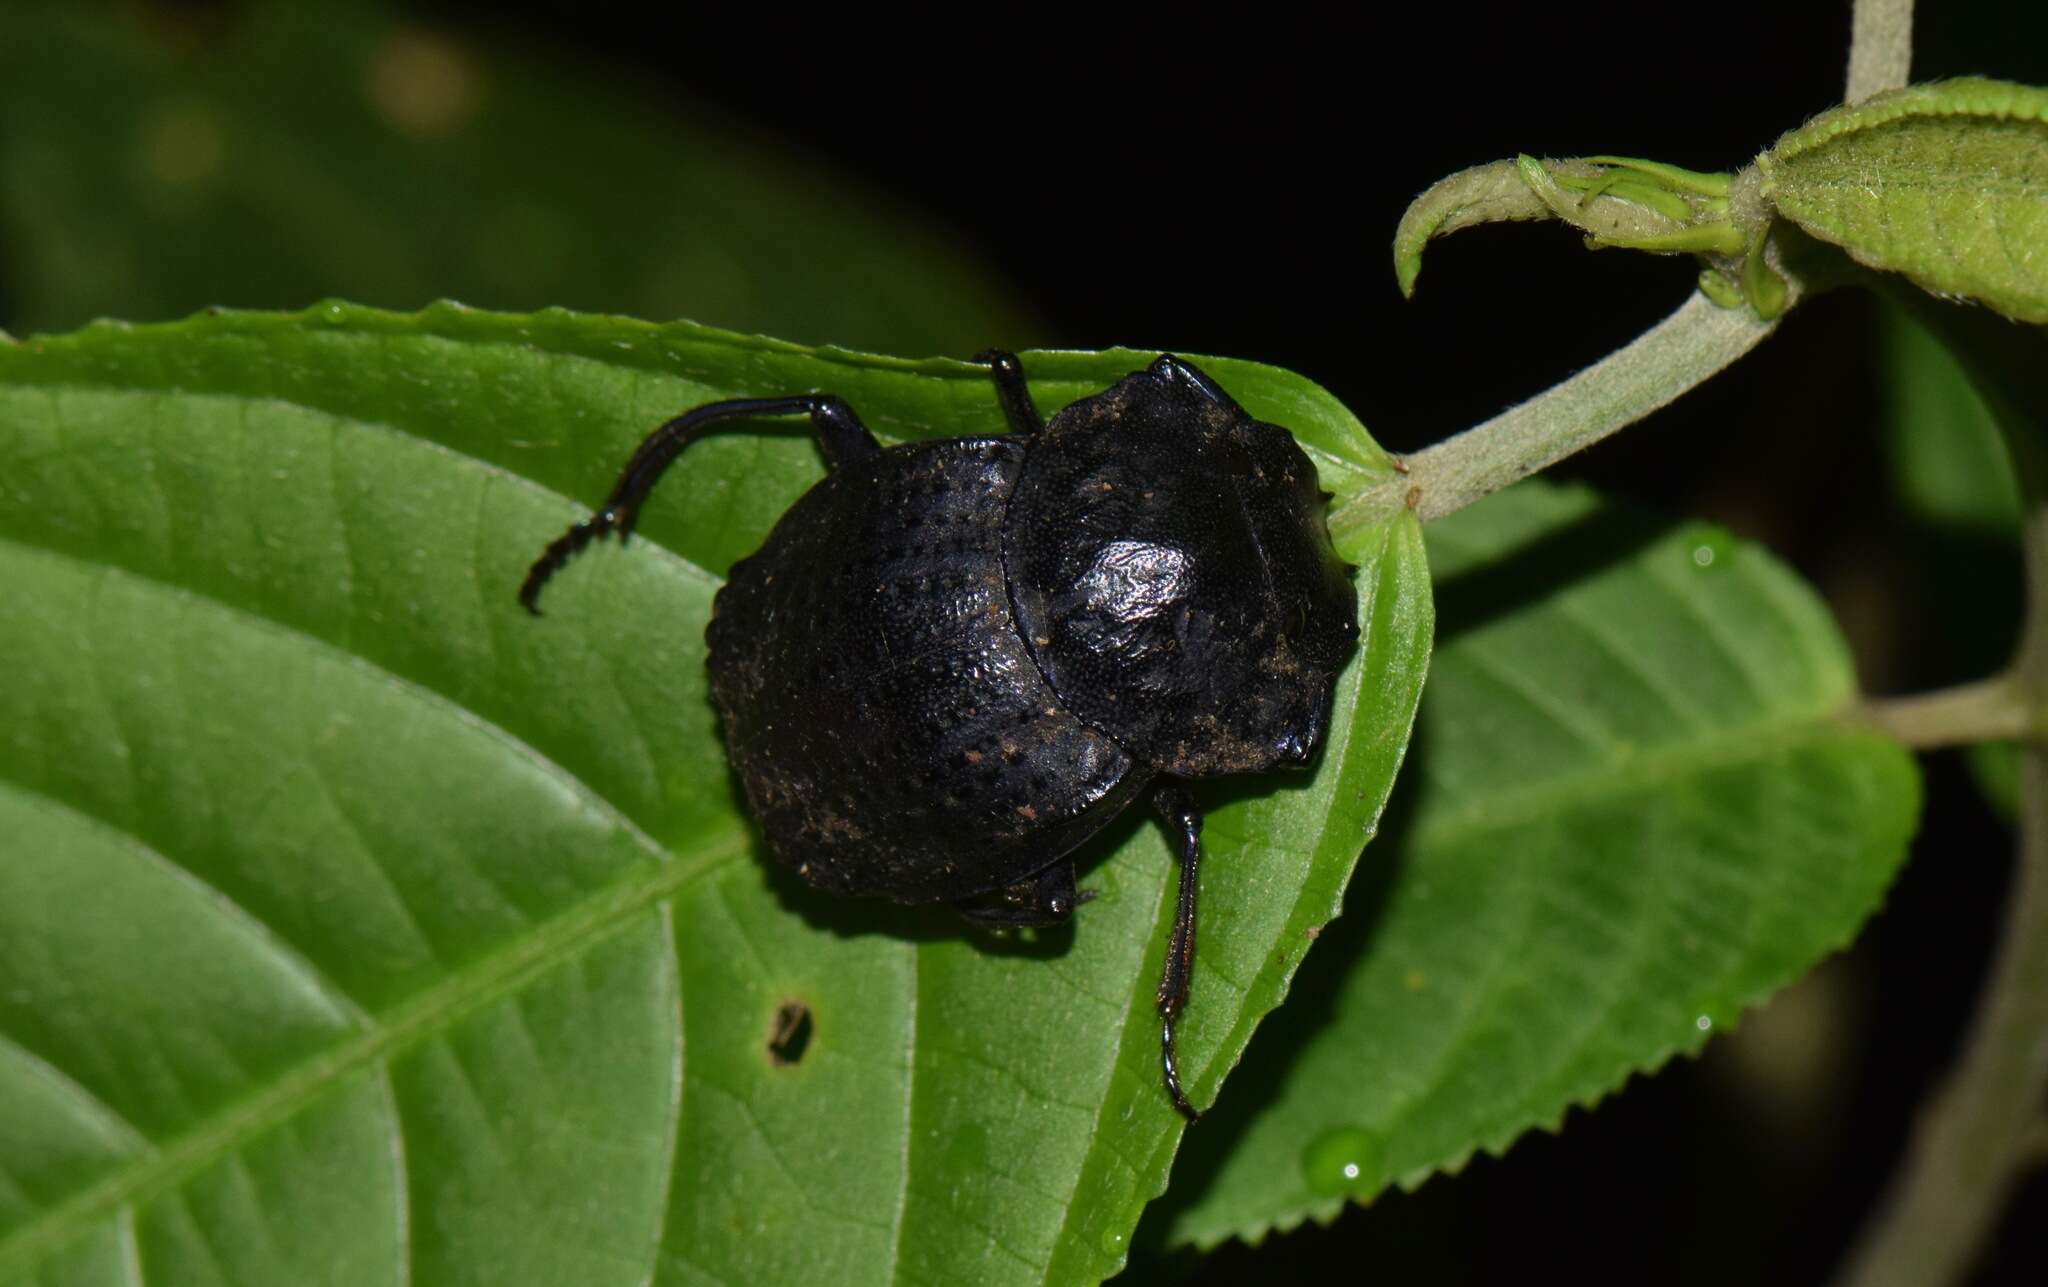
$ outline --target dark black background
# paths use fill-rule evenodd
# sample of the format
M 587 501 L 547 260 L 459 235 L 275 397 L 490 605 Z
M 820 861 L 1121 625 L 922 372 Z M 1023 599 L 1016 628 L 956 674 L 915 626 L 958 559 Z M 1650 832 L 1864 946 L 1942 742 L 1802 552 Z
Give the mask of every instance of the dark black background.
M 1684 299 L 1695 273 L 1688 260 L 1588 252 L 1556 225 L 1476 230 L 1432 247 L 1415 300 L 1401 300 L 1390 272 L 1390 236 L 1408 199 L 1446 172 L 1516 153 L 1642 155 L 1701 169 L 1733 168 L 1842 94 L 1849 5 L 1455 4 L 1398 15 L 1306 16 L 1267 5 L 1253 17 L 1211 22 L 1182 13 L 969 8 L 891 23 L 799 16 L 767 6 L 745 16 L 443 4 L 427 8 L 456 29 L 486 26 L 548 49 L 630 69 L 927 211 L 1001 272 L 1044 323 L 1040 334 L 959 336 L 958 355 L 989 345 L 1127 346 L 1246 356 L 1298 369 L 1337 393 L 1391 449 L 1412 450 L 1481 420 L 1623 344 Z M 1918 1103 L 1953 1055 L 1995 935 L 2011 843 L 1953 755 L 1931 757 L 1927 824 L 1910 867 L 1847 964 L 1831 967 L 1823 1003 L 1846 1035 L 1802 1120 L 1757 1116 L 1732 1055 L 1679 1064 L 1463 1173 L 1251 1249 L 1136 1259 L 1130 1278 L 1230 1282 L 1258 1273 L 1493 1283 L 1541 1269 L 1576 1280 L 1807 1283 L 1828 1275 L 1894 1165 Z M 2008 551 L 1904 528 L 1892 515 L 1875 429 L 1867 302 L 1849 294 L 1804 305 L 1763 349 L 1679 404 L 1561 469 L 1656 511 L 1712 517 L 1784 554 L 1836 604 L 1872 691 L 1913 690 L 1983 674 L 2003 655 L 2018 584 Z M 2048 81 L 2048 41 L 2013 33 L 2003 5 L 1923 6 L 1916 78 L 1969 72 Z M 1983 1283 L 2040 1282 L 2048 1190 L 2038 1177 L 2013 1202 Z

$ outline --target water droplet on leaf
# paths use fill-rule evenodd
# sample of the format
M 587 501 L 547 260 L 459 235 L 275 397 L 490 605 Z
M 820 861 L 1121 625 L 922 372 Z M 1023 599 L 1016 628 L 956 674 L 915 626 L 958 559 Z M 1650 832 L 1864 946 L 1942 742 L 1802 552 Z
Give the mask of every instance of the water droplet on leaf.
M 1718 528 L 1698 527 L 1690 533 L 1690 561 L 1697 570 L 1720 572 L 1729 569 L 1735 550 L 1734 539 L 1726 532 Z
M 1384 1142 L 1375 1134 L 1360 1127 L 1339 1127 L 1320 1134 L 1302 1153 L 1302 1166 L 1305 1180 L 1312 1191 L 1323 1196 L 1370 1196 L 1384 1186 Z

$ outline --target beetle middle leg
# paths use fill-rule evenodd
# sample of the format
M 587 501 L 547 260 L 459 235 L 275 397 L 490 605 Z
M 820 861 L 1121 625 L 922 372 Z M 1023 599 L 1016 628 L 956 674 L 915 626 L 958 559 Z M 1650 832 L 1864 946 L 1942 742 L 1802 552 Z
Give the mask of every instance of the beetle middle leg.
M 1180 1083 L 1174 1022 L 1189 996 L 1196 935 L 1196 900 L 1203 815 L 1183 782 L 1169 778 L 1154 790 L 1153 803 L 1179 847 L 1179 882 L 1175 915 L 1156 1001 L 1162 1020 L 1162 1067 L 1166 1088 L 1176 1107 L 1192 1122 L 1201 1116 L 1187 1098 Z
M 1076 890 L 1074 866 L 1069 859 L 1055 863 L 1028 879 L 956 904 L 961 915 L 972 923 L 990 928 L 1018 928 L 1051 926 L 1068 922 L 1077 906 L 1093 898 L 1095 890 Z
M 663 473 L 687 447 L 726 420 L 807 414 L 829 469 L 878 453 L 882 449 L 849 405 L 830 394 L 807 394 L 788 397 L 726 400 L 697 407 L 662 424 L 643 440 L 629 460 L 604 506 L 593 516 L 574 525 L 547 547 L 529 570 L 518 592 L 518 599 L 532 615 L 541 616 L 537 601 L 541 589 L 556 572 L 592 541 L 614 533 L 623 545 L 636 522 L 639 509 Z

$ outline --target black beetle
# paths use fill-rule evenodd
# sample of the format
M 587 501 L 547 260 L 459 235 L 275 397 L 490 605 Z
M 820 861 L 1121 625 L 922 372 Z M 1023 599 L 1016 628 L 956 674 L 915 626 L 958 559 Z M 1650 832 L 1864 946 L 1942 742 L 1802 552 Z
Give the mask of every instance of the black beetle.
M 625 541 L 655 480 L 691 442 L 725 420 L 803 414 L 810 418 L 829 472 L 780 519 L 759 552 L 734 564 L 707 630 L 712 687 L 734 766 L 773 852 L 812 885 L 837 894 L 953 902 L 970 921 L 996 927 L 1063 923 L 1093 891 L 1077 891 L 1071 852 L 1148 790 L 1180 850 L 1179 900 L 1158 996 L 1165 1086 L 1182 1113 L 1197 1117 L 1178 1080 L 1173 1023 L 1190 990 L 1201 819 L 1188 780 L 1307 764 L 1328 726 L 1334 680 L 1357 635 L 1355 590 L 1328 537 L 1315 469 L 1285 429 L 1256 421 L 1206 375 L 1171 354 L 1042 422 L 1014 355 L 985 352 L 1011 433 L 880 446 L 846 403 L 828 394 L 720 401 L 665 422 L 637 448 L 603 509 L 550 544 L 525 577 L 518 597 L 535 614 L 541 586 L 585 545 L 610 533 Z

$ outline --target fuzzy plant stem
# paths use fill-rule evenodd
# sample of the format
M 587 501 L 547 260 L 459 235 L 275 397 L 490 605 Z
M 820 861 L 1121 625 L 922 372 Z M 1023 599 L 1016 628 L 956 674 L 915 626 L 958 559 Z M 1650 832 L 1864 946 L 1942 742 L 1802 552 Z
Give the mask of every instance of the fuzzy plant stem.
M 1921 1287 L 1958 1282 L 1968 1273 L 2000 1218 L 2013 1187 L 2030 1170 L 2043 1164 L 2048 1128 L 2048 738 L 2037 712 L 2048 695 L 2048 464 L 2031 432 L 2008 423 L 2008 442 L 2030 506 L 2022 537 L 2028 607 L 2019 653 L 2008 676 L 1931 697 L 1918 706 L 1891 702 L 1889 714 L 1930 733 L 1976 719 L 1996 723 L 1995 705 L 2020 714 L 2026 742 L 2021 764 L 2019 839 L 1999 944 L 1958 1064 L 1922 1110 L 1902 1163 L 1851 1252 L 1840 1279 L 1848 1287 Z M 1911 0 L 1857 0 L 1848 97 L 1853 100 L 1906 81 L 1910 59 Z
M 1447 440 L 1402 459 L 1400 476 L 1355 495 L 1331 515 L 1331 527 L 1339 530 L 1406 505 L 1425 522 L 1453 513 L 1602 439 L 1671 402 L 1740 358 L 1775 328 L 1746 309 L 1724 309 L 1695 293 L 1671 315 L 1626 347 L 1533 398 Z
M 2048 455 L 2038 431 L 2037 391 L 1992 398 L 2028 508 L 2021 536 L 2027 608 L 2018 653 L 2005 677 L 1931 696 L 1916 708 L 1911 702 L 1889 704 L 1891 716 L 1931 734 L 1975 721 L 1984 736 L 2011 730 L 1993 725 L 2017 716 L 2024 749 L 2020 775 L 2019 841 L 1997 950 L 1957 1063 L 1923 1108 L 1900 1165 L 1843 1267 L 1845 1287 L 1937 1286 L 1961 1281 L 1982 1252 L 2016 1183 L 2042 1161 L 2043 1121 L 2048 1109 L 2048 720 L 2041 715 L 2048 698 Z M 2022 334 L 2002 325 L 1983 333 L 1984 320 L 1969 314 L 1924 312 L 1937 327 L 1947 324 L 1969 353 L 1987 362 Z M 2004 352 L 2004 365 L 2022 373 L 2009 381 L 2012 390 L 2033 391 L 2030 375 L 2037 349 Z
M 1854 7 L 1851 48 L 1844 101 L 1852 104 L 1881 91 L 1908 84 L 1912 46 L 1913 0 L 1858 0 Z
M 2024 694 L 2025 688 L 2015 675 L 2009 673 L 1950 688 L 1903 697 L 1867 699 L 1857 713 L 1862 721 L 1909 747 L 1924 750 L 2022 738 L 2031 731 L 2033 718 Z
M 1843 1268 L 1844 1287 L 1934 1287 L 1960 1281 L 1978 1257 L 2019 1179 L 2042 1162 L 2043 1105 L 2048 1105 L 2048 747 L 2037 733 L 2024 751 L 2020 783 L 2020 837 L 1999 945 L 1958 1065 L 1923 1108 L 1904 1158 Z M 2048 674 L 2048 617 L 2040 608 L 2048 589 L 2048 505 L 2036 504 L 2026 535 L 2031 618 L 2017 672 L 2035 693 Z

